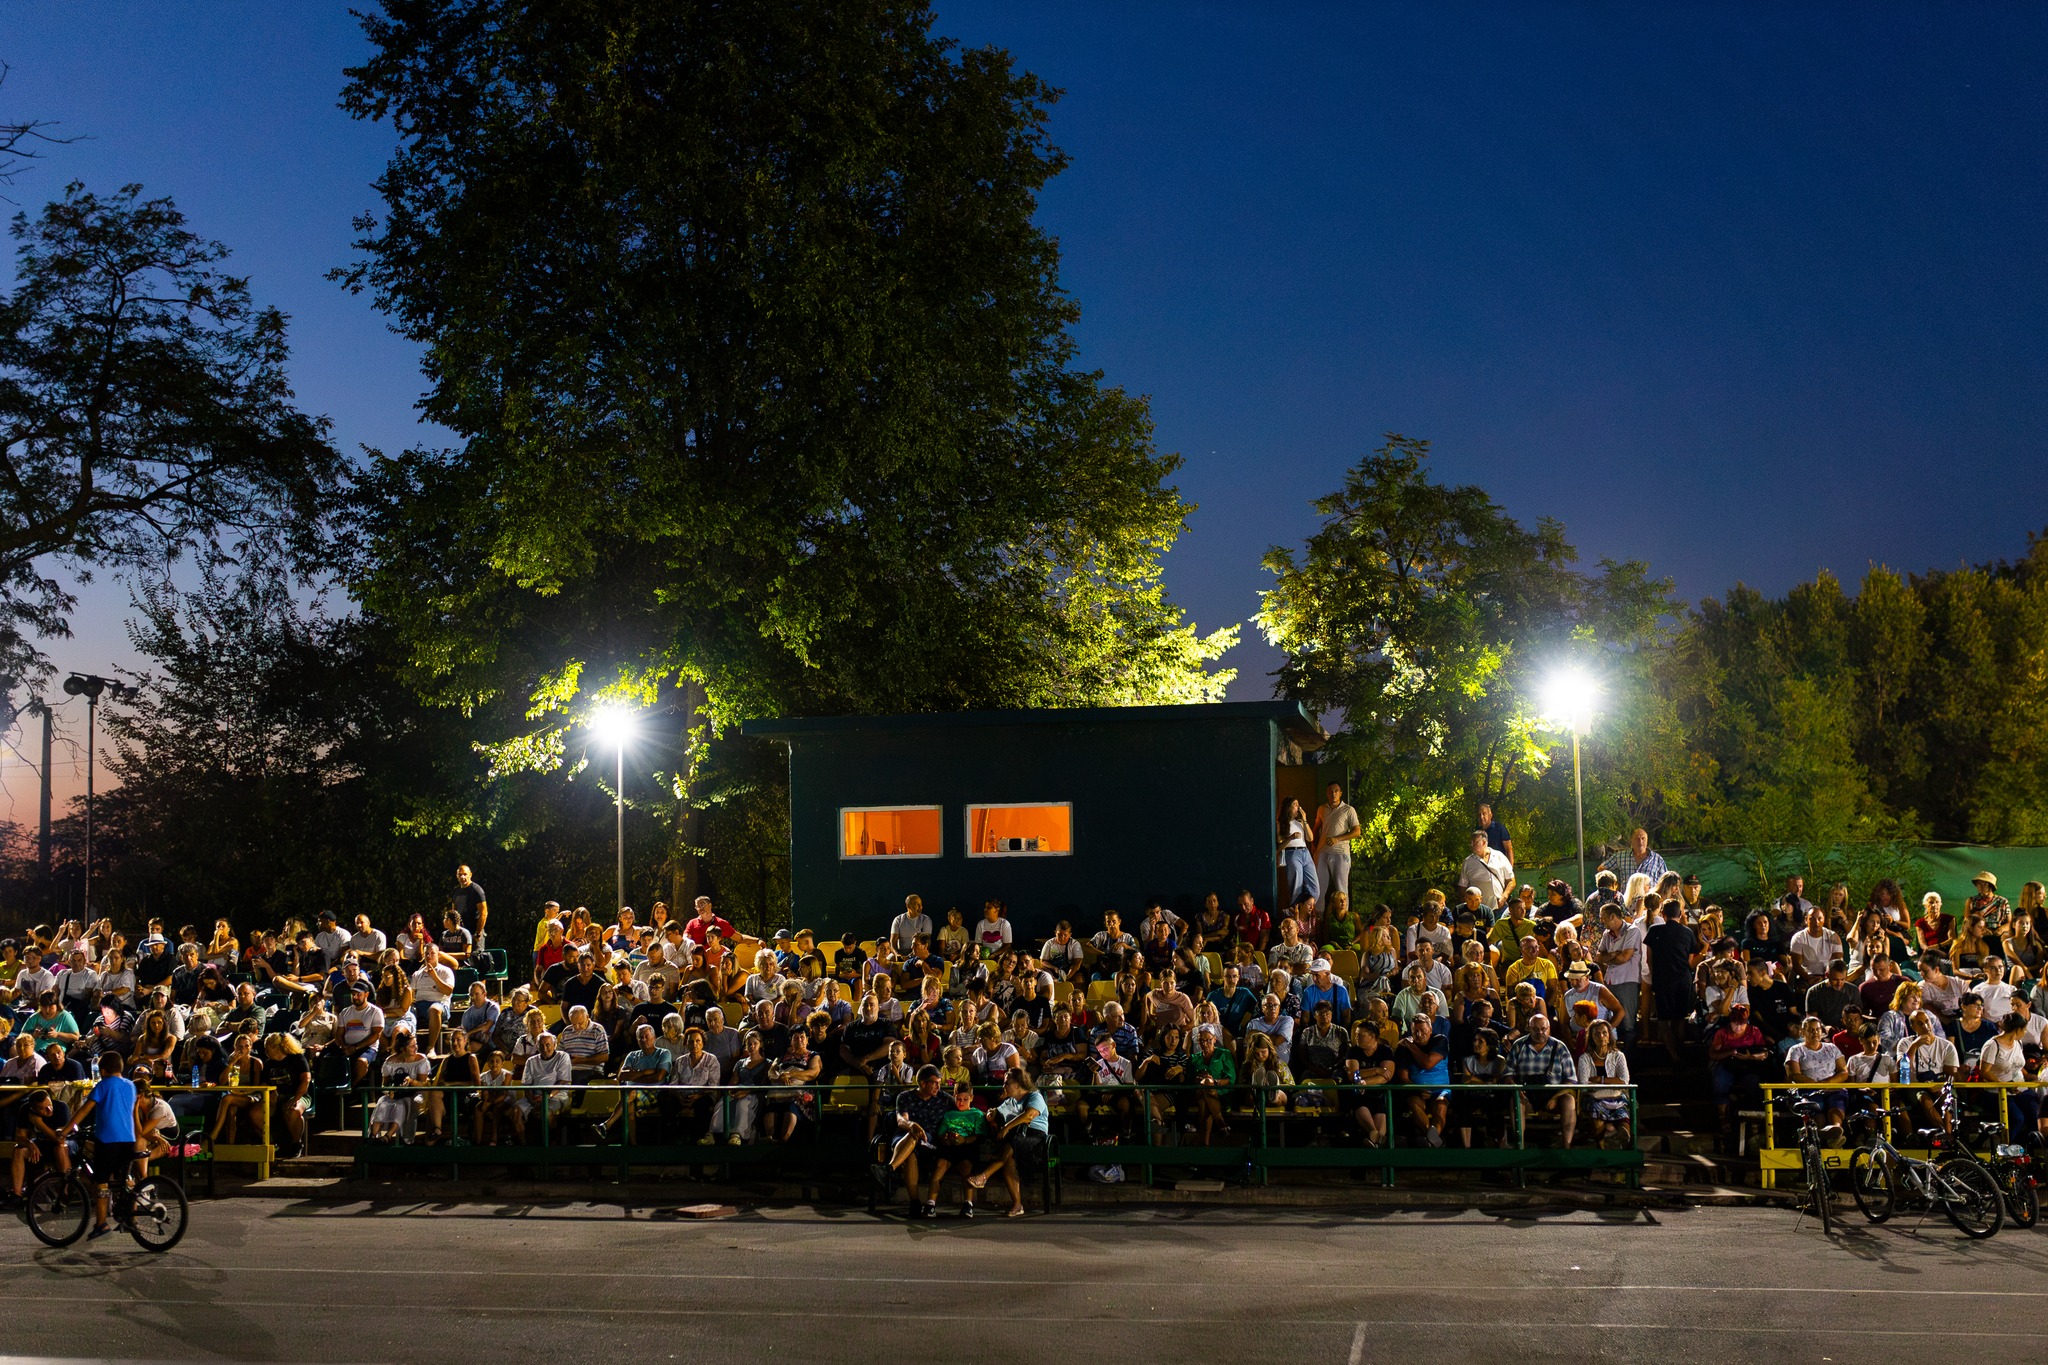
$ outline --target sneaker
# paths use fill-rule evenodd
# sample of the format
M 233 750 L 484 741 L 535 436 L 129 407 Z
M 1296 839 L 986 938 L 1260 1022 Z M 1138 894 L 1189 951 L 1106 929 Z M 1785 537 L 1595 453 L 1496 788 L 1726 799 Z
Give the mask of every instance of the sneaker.
M 740 1134 L 736 1133 L 728 1134 L 726 1141 L 727 1145 L 738 1146 L 742 1144 L 742 1138 Z
M 697 1139 L 697 1145 L 701 1145 L 708 1146 L 716 1144 L 716 1138 L 708 1134 Z
M 972 1220 L 976 1215 L 975 1207 L 971 1202 L 963 1203 L 960 1215 L 963 1219 Z
M 1443 1138 L 1437 1128 L 1431 1126 L 1425 1128 L 1424 1141 L 1427 1146 L 1434 1148 L 1440 1148 L 1444 1146 Z
M 922 1207 L 921 1216 L 926 1219 L 936 1219 L 937 1215 L 936 1201 L 926 1201 Z

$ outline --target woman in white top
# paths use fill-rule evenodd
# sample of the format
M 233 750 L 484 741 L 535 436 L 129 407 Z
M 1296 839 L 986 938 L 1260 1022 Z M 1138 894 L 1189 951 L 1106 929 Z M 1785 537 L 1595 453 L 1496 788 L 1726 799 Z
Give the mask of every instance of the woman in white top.
M 1603 1018 L 1591 1024 L 1587 1031 L 1587 1047 L 1577 1059 L 1577 1078 L 1583 1086 L 1606 1081 L 1615 1087 L 1630 1084 L 1630 1073 L 1626 1056 L 1614 1043 L 1613 1026 Z M 1592 1121 L 1595 1139 L 1603 1147 L 1623 1147 L 1633 1141 L 1628 1120 L 1628 1102 L 1626 1090 L 1602 1088 L 1590 1091 L 1588 1111 Z
M 2027 1026 L 2017 1012 L 2010 1012 L 2001 1021 L 1999 1036 L 1984 1044 L 1979 1054 L 1978 1063 L 1982 1077 L 1985 1081 L 2012 1082 L 2025 1080 L 2025 1041 Z M 2020 1141 L 2020 1135 L 2033 1133 L 2038 1129 L 2044 1092 L 2038 1086 L 2017 1088 L 2005 1093 L 2009 1109 L 2009 1133 L 2013 1141 Z
M 1313 825 L 1298 799 L 1290 797 L 1283 803 L 1278 826 L 1281 878 L 1281 905 L 1286 906 L 1296 905 L 1303 899 L 1317 900 L 1320 894 L 1312 850 Z

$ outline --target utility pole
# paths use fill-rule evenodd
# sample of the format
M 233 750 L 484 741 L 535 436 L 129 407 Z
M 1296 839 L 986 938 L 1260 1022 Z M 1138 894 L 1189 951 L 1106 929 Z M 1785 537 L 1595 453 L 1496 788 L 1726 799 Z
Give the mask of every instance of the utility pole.
M 51 826 L 52 804 L 53 710 L 39 695 L 31 701 L 30 710 L 41 715 L 42 731 L 39 806 L 38 865 L 40 879 L 47 885 L 52 869 L 52 841 Z
M 64 681 L 64 691 L 71 696 L 84 695 L 88 702 L 88 754 L 86 799 L 84 817 L 84 847 L 82 907 L 81 918 L 89 922 L 93 914 L 90 896 L 93 856 L 93 825 L 95 780 L 96 707 L 101 694 L 111 688 L 115 701 L 121 700 L 133 694 L 133 689 L 118 681 L 99 676 L 73 673 Z M 46 787 L 47 791 L 47 761 L 46 757 Z

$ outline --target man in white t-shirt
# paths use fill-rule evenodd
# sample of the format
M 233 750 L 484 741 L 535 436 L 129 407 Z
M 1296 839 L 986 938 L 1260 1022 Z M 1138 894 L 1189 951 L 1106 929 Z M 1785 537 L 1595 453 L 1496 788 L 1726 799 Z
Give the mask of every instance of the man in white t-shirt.
M 1514 884 L 1514 870 L 1505 855 L 1491 847 L 1485 830 L 1477 830 L 1471 835 L 1471 851 L 1460 868 L 1459 883 L 1461 890 L 1476 890 L 1479 894 L 1479 906 L 1490 915 L 1497 909 Z
M 376 1063 L 379 1049 L 384 1039 L 386 1021 L 382 1010 L 370 1001 L 371 984 L 366 976 L 356 976 L 351 982 L 351 1004 L 337 1013 L 334 1042 L 352 1059 L 356 1084 L 363 1083 Z
M 906 957 L 910 954 L 918 936 L 933 934 L 932 919 L 923 912 L 921 897 L 914 893 L 905 897 L 905 911 L 892 921 L 888 935 L 891 946 L 900 954 Z
M 1789 946 L 1800 979 L 1794 985 L 1810 983 L 1824 978 L 1830 961 L 1844 956 L 1840 936 L 1827 929 L 1825 913 L 1816 907 L 1807 912 L 1805 927 L 1792 936 Z
M 1983 962 L 1984 979 L 1974 987 L 1983 1008 L 1984 1017 L 1995 1025 L 2001 1022 L 2010 1010 L 2015 993 L 2014 987 L 2004 979 L 2006 967 L 2002 958 L 1988 955 Z
M 434 942 L 424 944 L 421 967 L 411 977 L 415 1017 L 425 1024 L 428 1031 L 427 1051 L 438 1053 L 441 1029 L 448 1003 L 455 993 L 455 973 Z
M 1348 893 L 1349 877 L 1352 861 L 1351 842 L 1360 830 L 1360 822 L 1353 807 L 1344 802 L 1341 784 L 1332 781 L 1326 787 L 1326 801 L 1317 811 L 1315 824 L 1317 881 L 1322 897 L 1321 908 L 1327 913 L 1332 892 Z
M 1847 1074 L 1847 1064 L 1839 1049 L 1828 1038 L 1825 1025 L 1818 1016 L 1809 1015 L 1802 1021 L 1800 1039 L 1787 1051 L 1785 1059 L 1786 1079 L 1794 1083 L 1825 1083 L 1843 1080 Z M 1818 1094 L 1825 1111 L 1824 1116 L 1829 1124 L 1840 1125 L 1844 1120 L 1843 1092 L 1829 1091 Z

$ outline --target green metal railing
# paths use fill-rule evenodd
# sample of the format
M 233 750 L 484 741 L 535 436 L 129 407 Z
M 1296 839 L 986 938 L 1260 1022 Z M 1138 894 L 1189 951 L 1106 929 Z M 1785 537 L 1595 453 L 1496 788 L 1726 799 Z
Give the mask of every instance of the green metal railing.
M 1177 1085 L 1108 1086 L 1058 1083 L 1042 1087 L 1052 1105 L 1051 1157 L 1068 1165 L 1138 1165 L 1149 1184 L 1158 1167 L 1222 1169 L 1264 1184 L 1274 1168 L 1374 1170 L 1391 1187 L 1399 1170 L 1475 1170 L 1511 1172 L 1519 1181 L 1527 1171 L 1614 1170 L 1636 1185 L 1643 1167 L 1634 1086 L 1608 1084 L 1563 1087 L 1374 1085 L 1352 1089 L 1321 1083 L 1225 1088 L 1222 1118 L 1228 1135 L 1205 1146 L 1173 1141 L 1194 1100 L 1217 1093 L 1212 1087 Z M 633 1167 L 783 1165 L 810 1174 L 863 1169 L 872 1148 L 860 1131 L 836 1131 L 828 1119 L 844 1118 L 857 1125 L 878 1088 L 897 1095 L 909 1087 L 840 1082 L 758 1087 L 692 1087 L 621 1084 L 616 1081 L 558 1086 L 406 1086 L 407 1096 L 447 1095 L 443 1144 L 381 1143 L 368 1139 L 378 1090 L 365 1091 L 357 1169 L 383 1164 L 423 1166 L 533 1166 L 545 1177 L 556 1166 L 615 1168 L 623 1178 Z M 639 1138 L 642 1118 L 601 1142 L 571 1142 L 577 1125 L 612 1119 L 634 1094 L 717 1099 L 718 1129 L 730 1134 L 741 1099 L 759 1100 L 758 1116 L 775 1100 L 806 1096 L 810 1120 L 793 1142 L 626 1142 L 626 1131 Z M 1622 1148 L 1530 1146 L 1532 1100 L 1563 1092 L 1620 1091 L 1627 1097 L 1630 1142 Z M 1408 1095 L 1448 1092 L 1454 1100 L 1492 1100 L 1503 1135 L 1488 1146 L 1433 1147 L 1401 1140 L 1400 1111 Z M 485 1096 L 529 1099 L 526 1141 L 476 1146 L 464 1136 L 463 1115 Z M 1089 1139 L 1081 1109 L 1097 1111 L 1121 1097 L 1130 1101 L 1129 1118 L 1110 1121 L 1144 1140 L 1107 1142 Z M 1349 1125 L 1359 1096 L 1369 1096 L 1385 1127 L 1382 1146 L 1366 1147 Z M 1326 1145 L 1306 1145 L 1302 1128 L 1337 1127 L 1338 1137 Z M 879 1110 L 877 1133 L 886 1137 L 894 1132 L 892 1107 Z M 542 1094 L 567 1094 L 562 1110 L 541 1099 Z M 1582 1136 L 1591 1126 L 1583 1105 L 1577 1119 Z

